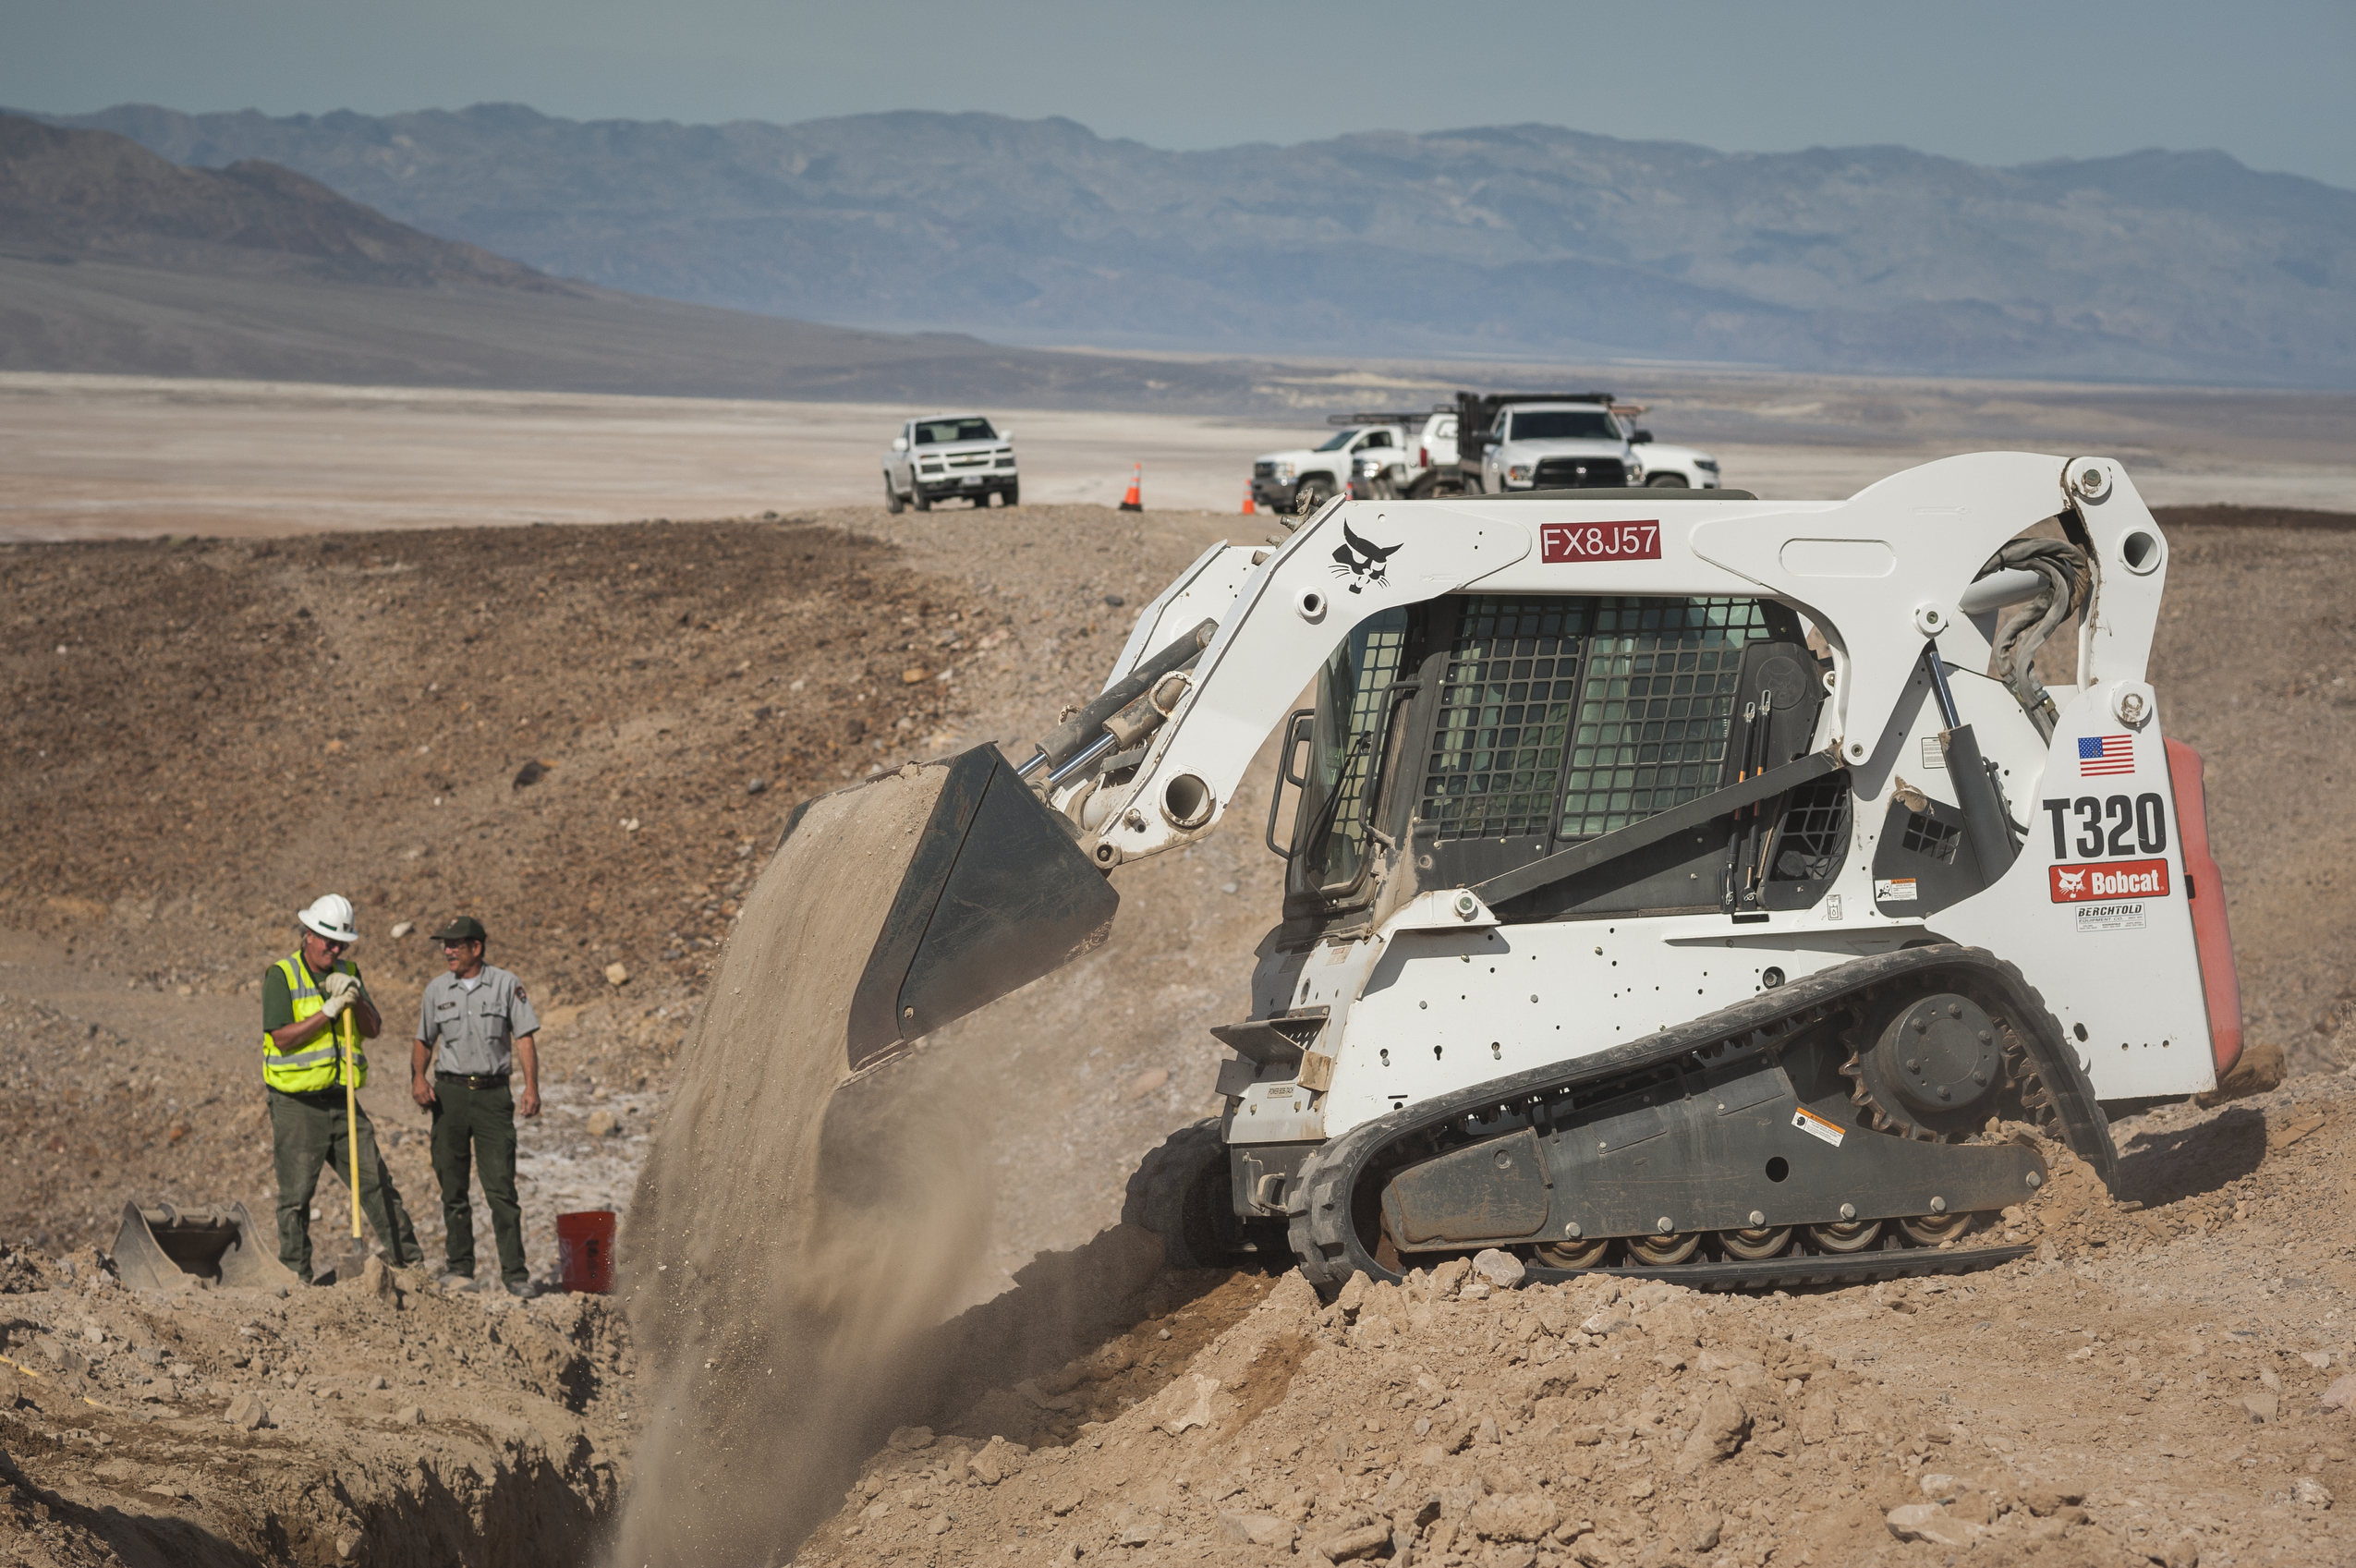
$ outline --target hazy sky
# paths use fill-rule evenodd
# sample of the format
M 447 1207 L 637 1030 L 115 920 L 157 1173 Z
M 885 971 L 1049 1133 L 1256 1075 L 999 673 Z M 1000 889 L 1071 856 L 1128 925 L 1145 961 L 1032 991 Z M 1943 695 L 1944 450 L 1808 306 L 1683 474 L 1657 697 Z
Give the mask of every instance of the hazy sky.
M 1624 137 L 1682 140 L 1732 151 L 1892 142 L 1991 164 L 2158 148 L 2223 150 L 2250 164 L 2356 188 L 2356 0 L 2131 0 L 1894 4 L 1836 0 L 1660 0 L 1616 5 L 1481 0 L 1467 5 L 1211 0 L 813 4 L 715 0 L 0 0 L 0 103 L 61 114 L 139 101 L 188 110 L 384 111 L 511 100 L 566 117 L 779 121 L 908 107 L 1069 116 L 1101 133 L 1173 148 L 1310 140 L 1352 130 L 1543 122 Z

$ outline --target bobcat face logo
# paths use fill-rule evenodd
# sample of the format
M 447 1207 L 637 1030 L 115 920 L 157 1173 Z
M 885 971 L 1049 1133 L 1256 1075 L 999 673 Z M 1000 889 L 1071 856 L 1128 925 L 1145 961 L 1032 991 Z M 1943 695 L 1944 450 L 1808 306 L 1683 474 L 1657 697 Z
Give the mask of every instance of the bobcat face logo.
M 1403 543 L 1386 547 L 1373 544 L 1355 534 L 1345 521 L 1343 526 L 1344 543 L 1333 551 L 1336 577 L 1350 577 L 1349 591 L 1358 595 L 1368 583 L 1379 587 L 1388 587 L 1387 560 L 1403 547 Z
M 2086 872 L 2083 868 L 2075 872 L 2057 872 L 2056 877 L 2061 892 L 2066 894 L 2074 895 L 2082 892 Z

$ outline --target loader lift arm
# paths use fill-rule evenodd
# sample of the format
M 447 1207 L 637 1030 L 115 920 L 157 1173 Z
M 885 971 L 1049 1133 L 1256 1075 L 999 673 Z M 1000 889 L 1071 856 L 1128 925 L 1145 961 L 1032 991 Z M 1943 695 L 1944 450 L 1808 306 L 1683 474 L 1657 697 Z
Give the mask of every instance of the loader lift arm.
M 1218 824 L 1256 753 L 1336 644 L 1365 616 L 1484 586 L 1547 592 L 1708 596 L 1769 595 L 1803 612 L 1826 636 L 1835 668 L 1830 734 L 1864 795 L 1878 794 L 1898 760 L 1879 746 L 1913 675 L 1925 637 L 1944 646 L 1949 662 L 1984 663 L 1990 650 L 1961 603 L 2012 536 L 2096 492 L 2111 497 L 2115 465 L 2006 452 L 1946 459 L 1893 476 L 1843 503 L 1783 503 L 1646 493 L 1642 500 L 1466 498 L 1423 503 L 1332 501 L 1245 574 L 1216 617 L 1219 628 L 1125 782 L 1099 794 L 1079 838 L 1102 869 L 1200 840 Z M 2157 608 L 2156 580 L 2108 606 L 2099 625 L 2080 630 L 2082 678 L 2107 663 L 2140 679 Z M 1640 513 L 1648 553 L 1617 559 L 1582 554 L 1582 536 L 1634 526 Z M 2110 517 L 2130 553 L 2150 517 L 2138 502 Z M 1071 774 L 1048 793 L 1050 804 L 1064 810 L 1096 778 Z M 1153 608 L 1123 658 L 1135 659 Z M 1199 584 L 1213 551 L 1184 579 Z M 1206 613 L 1198 586 L 1185 614 Z

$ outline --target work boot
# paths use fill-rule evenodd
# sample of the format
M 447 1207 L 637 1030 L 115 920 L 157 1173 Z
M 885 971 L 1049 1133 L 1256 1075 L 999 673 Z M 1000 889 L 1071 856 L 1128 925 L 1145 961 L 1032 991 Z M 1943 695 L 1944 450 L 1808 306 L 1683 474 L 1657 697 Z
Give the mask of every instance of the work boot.
M 504 1287 L 509 1295 L 517 1298 L 528 1300 L 536 1298 L 541 1293 L 540 1285 L 528 1281 L 523 1282 L 509 1283 Z
M 454 1293 L 470 1290 L 475 1286 L 475 1281 L 472 1276 L 455 1272 L 445 1272 L 437 1282 L 439 1288 L 445 1293 Z

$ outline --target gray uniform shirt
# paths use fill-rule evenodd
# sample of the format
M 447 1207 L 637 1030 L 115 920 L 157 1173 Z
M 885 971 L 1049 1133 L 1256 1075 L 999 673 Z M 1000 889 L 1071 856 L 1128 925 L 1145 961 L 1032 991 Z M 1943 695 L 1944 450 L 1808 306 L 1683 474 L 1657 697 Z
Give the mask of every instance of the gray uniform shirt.
M 424 990 L 416 1038 L 437 1049 L 436 1070 L 468 1076 L 510 1072 L 513 1038 L 536 1032 L 540 1021 L 513 972 L 485 964 L 470 991 L 447 971 L 432 979 Z

